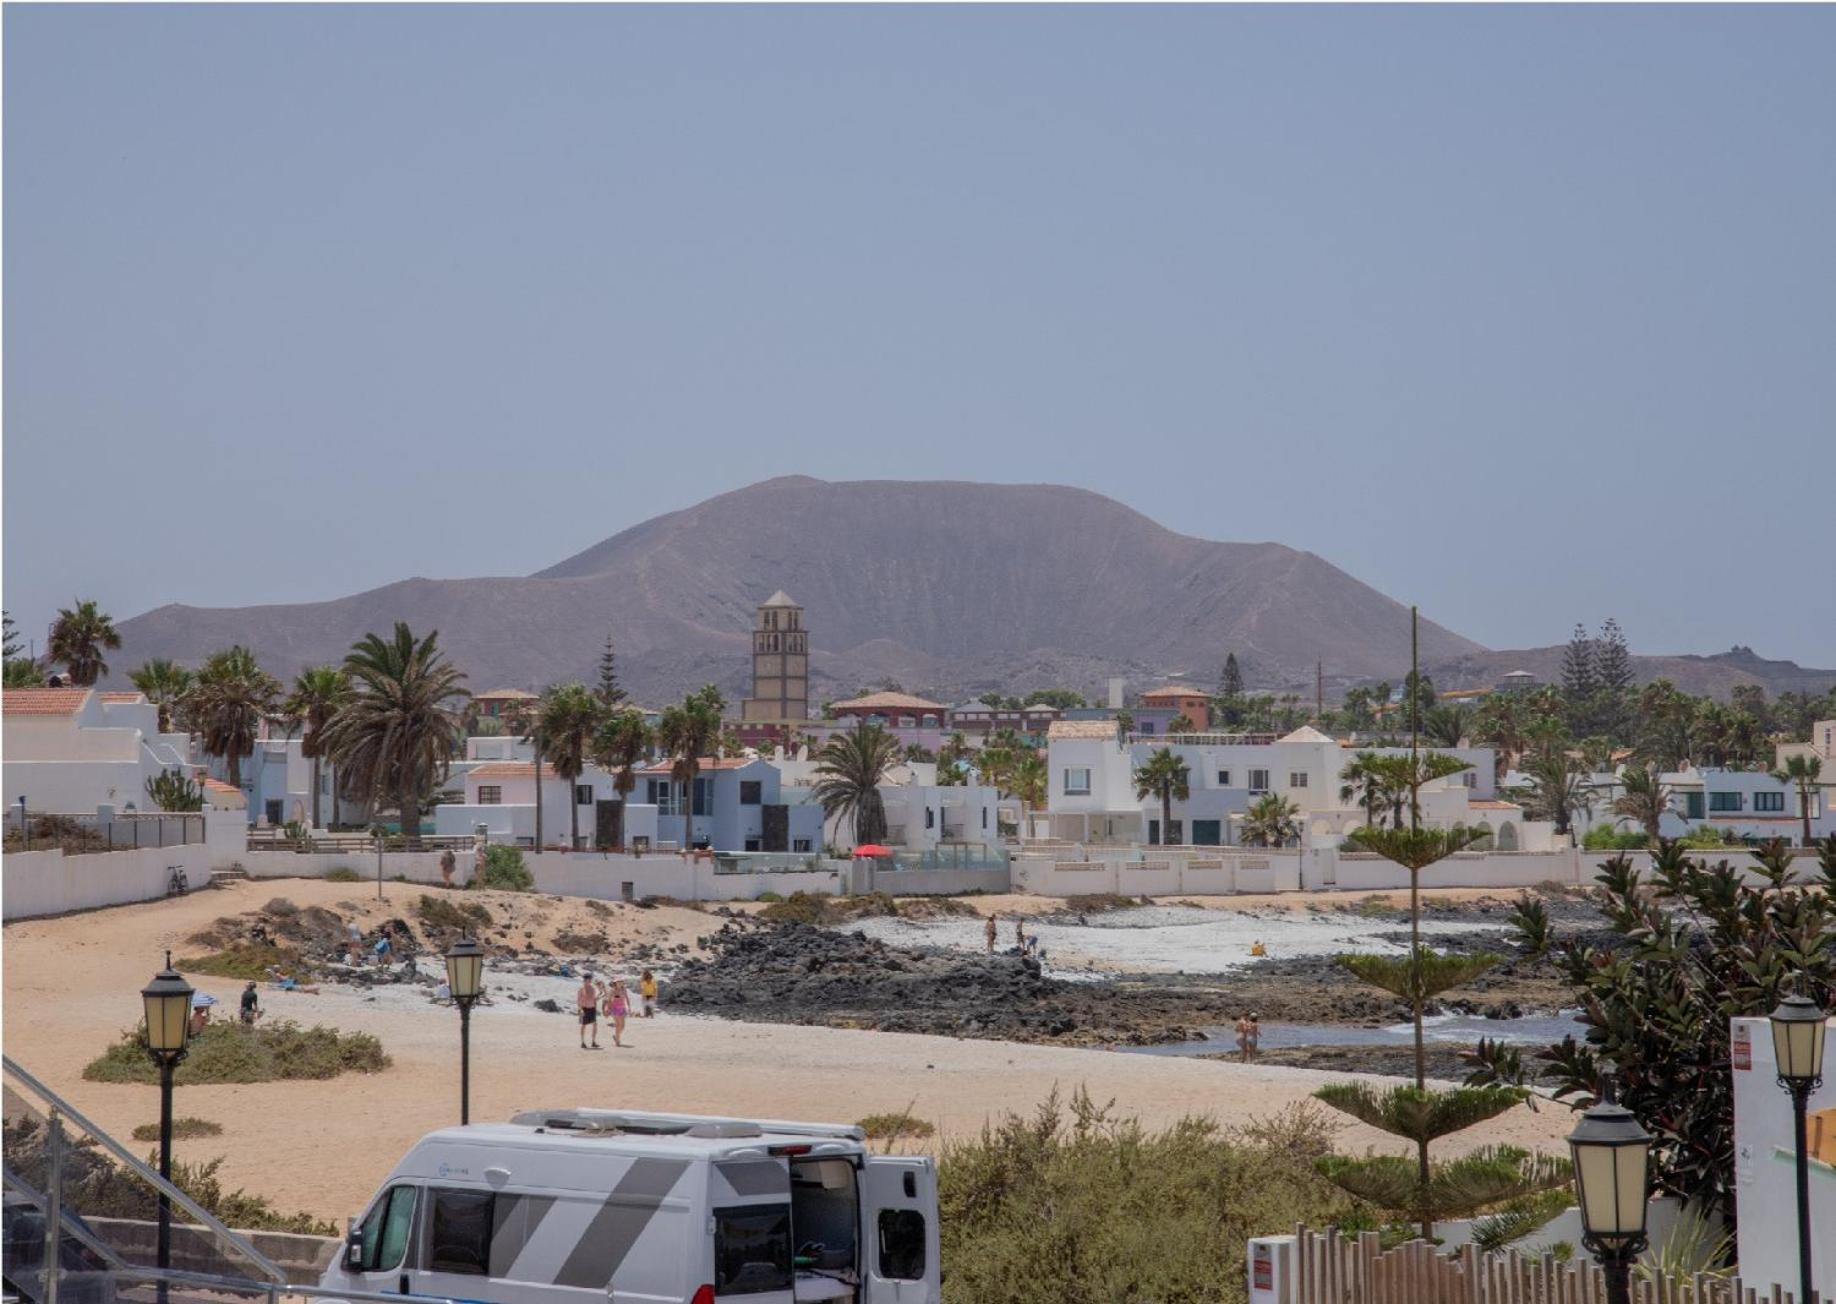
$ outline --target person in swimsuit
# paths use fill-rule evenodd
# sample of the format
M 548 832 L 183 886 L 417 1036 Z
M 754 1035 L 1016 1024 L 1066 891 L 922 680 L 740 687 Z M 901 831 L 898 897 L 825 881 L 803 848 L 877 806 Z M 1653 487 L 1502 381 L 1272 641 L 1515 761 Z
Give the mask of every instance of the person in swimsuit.
M 1256 1053 L 1260 1035 L 1259 1014 L 1252 1011 L 1238 1021 L 1235 1027 L 1242 1062 L 1249 1062 Z
M 647 1019 L 653 1017 L 656 1009 L 658 990 L 658 985 L 652 970 L 644 969 L 640 976 L 641 1016 Z
M 582 1049 L 598 1049 L 597 1036 L 597 1009 L 601 993 L 590 972 L 583 975 L 582 984 L 576 994 Z M 589 1031 L 592 1041 L 588 1043 Z
M 622 1035 L 629 1012 L 628 996 L 626 986 L 622 979 L 613 979 L 606 1001 L 606 1009 L 613 1022 L 613 1043 L 615 1047 L 623 1048 Z

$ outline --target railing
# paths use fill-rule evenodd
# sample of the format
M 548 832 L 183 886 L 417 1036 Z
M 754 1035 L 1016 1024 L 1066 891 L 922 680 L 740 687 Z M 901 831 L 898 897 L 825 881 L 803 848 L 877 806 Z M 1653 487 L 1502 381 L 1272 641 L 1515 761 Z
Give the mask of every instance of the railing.
M 117 812 L 109 816 L 94 812 L 69 814 L 33 811 L 15 805 L 6 812 L 4 839 L 6 851 L 23 851 L 59 848 L 72 855 L 197 844 L 205 841 L 205 816 L 200 812 Z
M 1352 1239 L 1332 1230 L 1321 1235 L 1301 1226 L 1292 1240 L 1252 1241 L 1248 1269 L 1253 1290 L 1263 1272 L 1273 1288 L 1275 1304 L 1465 1304 L 1607 1304 L 1605 1276 L 1592 1261 L 1558 1262 L 1550 1252 L 1534 1257 L 1511 1251 L 1483 1254 L 1469 1243 L 1450 1256 L 1419 1239 L 1385 1251 L 1376 1232 L 1365 1232 Z M 1633 1280 L 1632 1304 L 1790 1304 L 1794 1295 L 1769 1286 L 1764 1293 L 1739 1281 L 1696 1272 L 1687 1280 Z
M 367 832 L 335 834 L 302 833 L 290 834 L 283 828 L 252 828 L 247 835 L 247 849 L 251 851 L 270 851 L 337 854 L 374 853 L 377 849 L 377 836 Z M 476 844 L 473 835 L 414 835 L 387 834 L 382 838 L 382 850 L 389 852 L 471 851 Z
M 1125 740 L 1130 743 L 1167 744 L 1202 746 L 1259 746 L 1275 743 L 1279 735 L 1272 733 L 1251 733 L 1181 732 L 1160 734 L 1131 731 L 1125 735 Z

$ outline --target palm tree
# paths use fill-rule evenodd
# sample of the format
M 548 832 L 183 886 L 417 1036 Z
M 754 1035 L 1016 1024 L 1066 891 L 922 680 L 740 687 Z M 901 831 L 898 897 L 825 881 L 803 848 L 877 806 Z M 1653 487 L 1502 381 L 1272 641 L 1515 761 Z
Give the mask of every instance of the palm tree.
M 1189 799 L 1189 767 L 1169 748 L 1160 748 L 1151 754 L 1145 763 L 1134 772 L 1135 795 L 1137 800 L 1158 799 L 1161 804 L 1161 843 L 1171 844 L 1171 805 L 1174 798 L 1183 802 Z
M 73 684 L 86 687 L 94 685 L 109 669 L 102 652 L 121 648 L 121 641 L 109 615 L 100 611 L 94 600 L 79 600 L 73 608 L 60 609 L 50 629 L 46 656 L 48 661 L 65 665 Z
M 419 834 L 421 806 L 448 774 L 454 744 L 462 735 L 460 700 L 470 695 L 462 684 L 465 677 L 439 651 L 436 631 L 418 640 L 405 622 L 396 622 L 390 639 L 371 633 L 351 647 L 343 667 L 352 684 L 348 700 L 326 728 L 325 749 L 355 789 L 374 805 L 379 797 L 394 795 L 404 837 Z
M 1811 789 L 1820 786 L 1821 758 L 1798 754 L 1789 757 L 1783 767 L 1772 772 L 1772 777 L 1783 783 L 1795 783 L 1798 791 L 1802 824 L 1802 845 L 1809 847 L 1814 845 L 1811 829 Z
M 648 755 L 653 742 L 651 731 L 642 713 L 634 708 L 624 708 L 615 711 L 601 723 L 593 738 L 593 757 L 596 763 L 613 774 L 613 786 L 622 801 L 627 800 L 636 783 L 635 766 Z
M 1242 839 L 1245 846 L 1280 847 L 1298 839 L 1300 835 L 1299 807 L 1276 793 L 1266 794 L 1250 806 L 1245 815 L 1242 828 Z
M 721 731 L 721 714 L 725 703 L 717 688 L 711 684 L 686 696 L 681 704 L 666 708 L 658 727 L 658 741 L 672 758 L 671 777 L 681 785 L 684 823 L 684 849 L 693 846 L 694 791 L 702 756 L 711 754 L 718 743 Z
M 1531 781 L 1529 792 L 1529 813 L 1533 818 L 1553 820 L 1556 834 L 1565 835 L 1570 832 L 1573 812 L 1578 809 L 1591 811 L 1594 795 L 1586 763 L 1579 760 L 1564 748 L 1553 748 L 1538 752 L 1525 763 L 1525 770 Z
M 1378 759 L 1377 754 L 1369 751 L 1358 751 L 1343 772 L 1339 797 L 1342 802 L 1355 802 L 1363 809 L 1365 816 L 1364 822 L 1367 827 L 1375 824 L 1377 811 L 1386 801 L 1385 779 L 1379 768 L 1371 764 Z
M 888 835 L 884 803 L 878 788 L 887 771 L 899 760 L 898 741 L 881 727 L 863 720 L 851 732 L 836 734 L 827 741 L 818 756 L 817 779 L 811 793 L 829 818 L 845 815 L 850 819 L 855 846 L 884 842 Z
M 275 677 L 260 669 L 250 649 L 237 645 L 210 655 L 196 674 L 191 687 L 180 704 L 183 711 L 202 734 L 205 752 L 225 758 L 228 783 L 240 787 L 242 757 L 252 751 L 262 722 L 272 713 L 283 687 Z
M 1617 816 L 1642 825 L 1653 848 L 1658 844 L 1661 818 L 1669 809 L 1671 790 L 1660 782 L 1658 769 L 1653 765 L 1646 767 L 1629 767 L 1620 775 L 1625 793 L 1613 802 L 1612 809 Z
M 579 805 L 574 788 L 589 759 L 591 740 L 605 716 L 605 705 L 593 691 L 578 683 L 568 683 L 555 688 L 542 701 L 540 731 L 547 741 L 547 756 L 556 775 L 565 781 L 570 817 L 570 850 L 579 847 L 578 822 Z
M 1471 726 L 1473 711 L 1458 705 L 1437 705 L 1423 712 L 1421 720 L 1422 740 L 1429 745 L 1456 749 L 1461 746 Z
M 937 782 L 941 787 L 964 783 L 963 765 L 973 753 L 965 735 L 960 731 L 955 731 L 946 738 L 938 750 L 937 761 Z
M 314 829 L 321 828 L 321 768 L 325 750 L 326 731 L 349 696 L 351 686 L 348 676 L 341 667 L 322 665 L 308 667 L 299 673 L 283 709 L 287 715 L 304 725 L 301 753 L 312 761 L 312 821 Z
M 1038 750 L 1027 750 L 1020 757 L 1013 770 L 1011 778 L 1014 794 L 1022 801 L 1023 809 L 1036 808 L 1047 801 L 1048 771 L 1045 759 Z
M 174 710 L 190 687 L 193 679 L 191 672 L 168 658 L 157 657 L 150 659 L 137 669 L 129 673 L 129 680 L 158 710 L 158 728 L 161 733 L 171 732 Z

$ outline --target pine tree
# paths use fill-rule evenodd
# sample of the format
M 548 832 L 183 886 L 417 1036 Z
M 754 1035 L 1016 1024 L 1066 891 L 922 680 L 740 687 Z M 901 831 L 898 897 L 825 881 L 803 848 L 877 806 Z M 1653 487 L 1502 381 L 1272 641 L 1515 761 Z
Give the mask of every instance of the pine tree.
M 1609 617 L 1602 627 L 1595 648 L 1594 669 L 1597 682 L 1596 707 L 1593 713 L 1594 732 L 1618 739 L 1622 733 L 1627 721 L 1629 699 L 1633 686 L 1633 672 L 1625 636 L 1614 618 Z
M 1240 724 L 1243 716 L 1243 679 L 1237 659 L 1234 653 L 1228 653 L 1222 669 L 1217 703 L 1219 720 L 1226 725 Z
M 3 640 L 3 651 L 0 651 L 0 656 L 7 660 L 15 658 L 21 649 L 17 634 L 17 628 L 15 622 L 9 613 L 0 613 L 0 618 L 3 622 L 4 635 Z
M 617 675 L 613 638 L 609 631 L 604 651 L 600 659 L 596 694 L 602 704 L 609 708 L 618 706 L 626 701 L 627 694 L 620 684 Z
M 1586 736 L 1598 732 L 1593 726 L 1600 682 L 1598 668 L 1598 649 L 1595 641 L 1589 638 L 1583 626 L 1577 623 L 1564 655 L 1561 671 L 1562 693 L 1572 732 L 1577 736 Z

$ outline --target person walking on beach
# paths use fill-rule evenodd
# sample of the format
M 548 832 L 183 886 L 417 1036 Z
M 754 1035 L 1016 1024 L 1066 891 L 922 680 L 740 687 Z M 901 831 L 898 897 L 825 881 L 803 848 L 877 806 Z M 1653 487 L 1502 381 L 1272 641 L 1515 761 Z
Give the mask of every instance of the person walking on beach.
M 1242 1062 L 1248 1063 L 1255 1055 L 1260 1037 L 1259 1013 L 1252 1011 L 1238 1021 L 1235 1027 Z
M 998 925 L 996 916 L 992 914 L 986 920 L 984 929 L 987 953 L 993 955 L 996 945 Z
M 439 867 L 443 878 L 443 886 L 450 888 L 454 887 L 454 874 L 456 870 L 456 856 L 452 849 L 449 847 L 442 852 L 439 863 Z
M 641 972 L 640 981 L 641 1017 L 648 1019 L 654 1017 L 658 994 L 658 985 L 652 970 L 646 969 Z
M 1022 917 L 1016 915 L 1015 924 L 1015 942 L 1022 952 L 1025 952 L 1027 939 L 1024 930 Z
M 243 1024 L 253 1026 L 259 1016 L 259 1003 L 258 986 L 255 980 L 248 980 L 240 998 L 240 1019 Z
M 596 985 L 592 972 L 584 973 L 582 984 L 576 994 L 582 1049 L 598 1049 L 597 1036 L 597 1011 L 600 998 L 600 988 Z M 588 1041 L 589 1031 L 592 1039 L 589 1047 Z
M 612 1020 L 613 1028 L 613 1046 L 623 1049 L 622 1035 L 629 1012 L 629 1005 L 627 989 L 623 979 L 615 978 L 611 983 L 606 999 L 606 1012 Z

